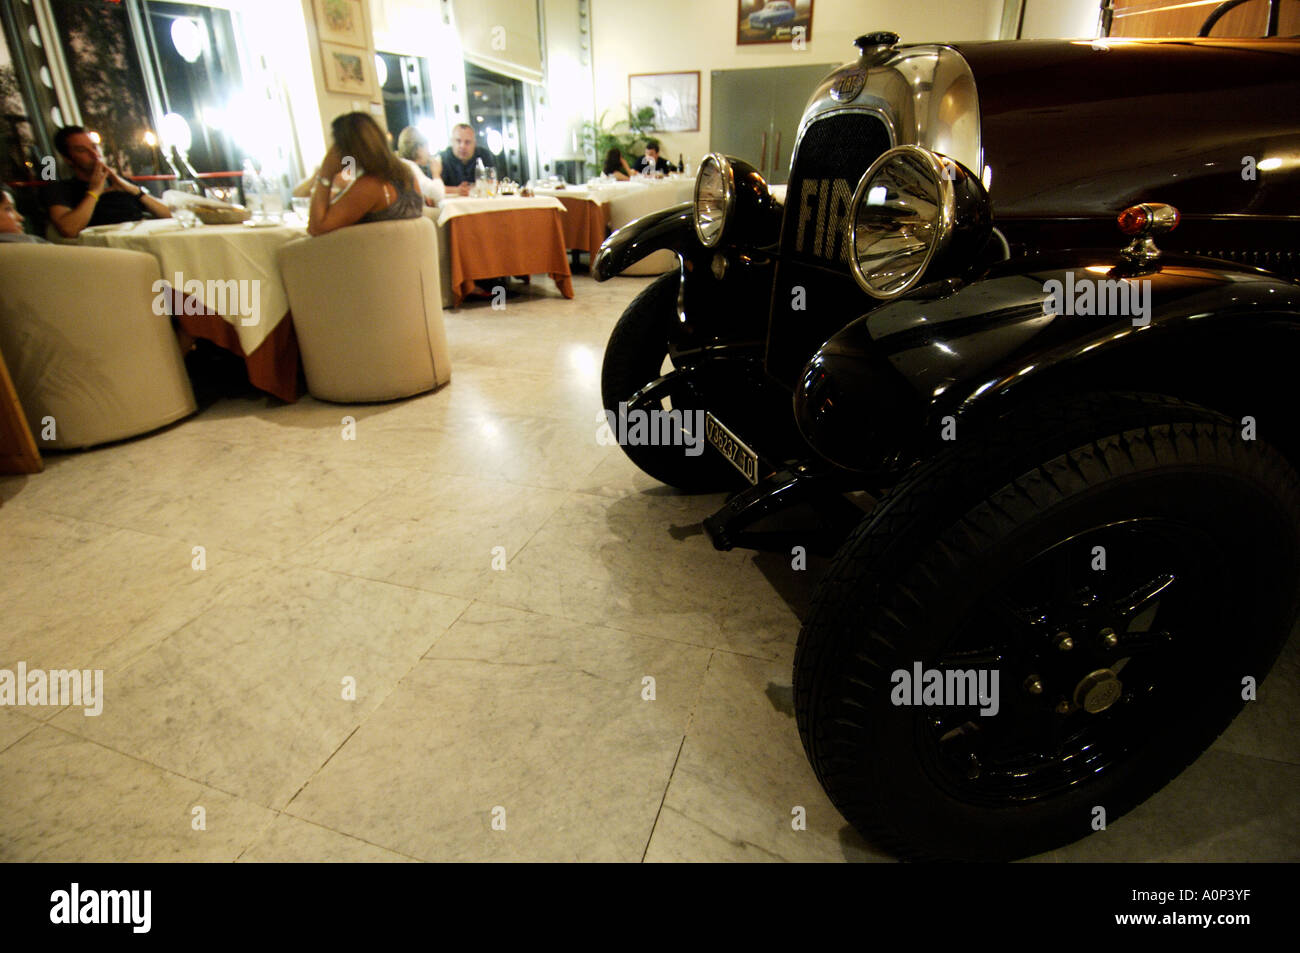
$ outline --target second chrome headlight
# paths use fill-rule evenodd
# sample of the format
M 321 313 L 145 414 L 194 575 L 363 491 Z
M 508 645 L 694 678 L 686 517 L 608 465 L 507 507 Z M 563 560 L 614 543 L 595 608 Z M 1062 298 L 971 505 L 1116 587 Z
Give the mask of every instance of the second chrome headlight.
M 903 294 L 923 281 L 946 276 L 966 265 L 989 235 L 988 198 L 978 178 L 958 163 L 921 147 L 900 146 L 883 153 L 862 176 L 850 205 L 851 236 L 850 263 L 859 286 L 874 298 L 889 299 Z
M 706 247 L 715 247 L 721 238 L 727 219 L 733 211 L 735 202 L 735 186 L 734 175 L 729 159 L 718 153 L 711 153 L 702 160 L 696 179 L 694 198 L 694 226 L 700 242 Z

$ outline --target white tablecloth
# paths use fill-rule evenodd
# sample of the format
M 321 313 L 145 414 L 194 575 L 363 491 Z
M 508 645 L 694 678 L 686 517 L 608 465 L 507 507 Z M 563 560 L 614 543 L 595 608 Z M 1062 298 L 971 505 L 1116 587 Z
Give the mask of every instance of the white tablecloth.
M 639 179 L 623 182 L 600 183 L 567 188 L 563 190 L 537 189 L 539 195 L 564 195 L 574 198 L 584 198 L 601 203 L 607 208 L 606 219 L 611 230 L 616 230 L 643 216 L 692 200 L 695 181 L 693 176 L 653 180 Z M 650 255 L 626 269 L 622 274 L 633 275 L 659 274 L 677 266 L 676 256 L 671 251 L 661 250 Z
M 607 219 L 612 230 L 643 216 L 693 199 L 694 177 L 680 177 L 656 180 L 636 179 L 625 182 L 600 183 L 569 187 L 563 190 L 537 189 L 537 195 L 564 196 L 595 201 L 608 207 Z
M 426 209 L 426 215 L 432 218 L 435 212 L 438 225 L 460 215 L 488 213 L 518 209 L 556 208 L 563 212 L 565 207 L 557 199 L 539 195 L 534 197 L 502 196 L 483 198 L 459 197 L 446 197 L 439 209 Z
M 157 258 L 165 281 L 176 287 L 179 273 L 181 282 L 197 281 L 203 285 L 203 303 L 234 327 L 245 354 L 252 354 L 289 311 L 288 299 L 280 277 L 276 256 L 279 246 L 306 235 L 305 225 L 298 224 L 255 227 L 244 225 L 199 226 L 185 230 L 172 218 L 84 229 L 79 238 L 82 244 L 143 251 Z M 209 283 L 232 281 L 256 281 L 257 321 L 233 310 L 228 297 L 224 309 L 217 300 L 210 300 L 210 290 L 225 297 L 231 289 L 210 287 Z

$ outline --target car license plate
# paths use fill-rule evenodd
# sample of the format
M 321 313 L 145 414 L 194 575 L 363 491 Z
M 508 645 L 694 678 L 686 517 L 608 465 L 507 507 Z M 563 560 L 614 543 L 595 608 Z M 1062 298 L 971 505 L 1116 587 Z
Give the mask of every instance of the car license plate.
M 708 443 L 716 449 L 755 486 L 758 482 L 758 455 L 746 445 L 710 413 L 706 413 L 706 436 Z

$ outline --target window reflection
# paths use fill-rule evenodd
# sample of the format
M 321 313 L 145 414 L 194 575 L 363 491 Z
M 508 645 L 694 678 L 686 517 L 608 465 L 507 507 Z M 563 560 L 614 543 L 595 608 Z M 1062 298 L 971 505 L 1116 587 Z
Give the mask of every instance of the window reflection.
M 152 125 L 150 108 L 141 61 L 136 49 L 125 4 L 105 3 L 100 0 L 50 0 L 49 4 L 56 21 L 70 78 L 82 117 L 82 125 L 100 133 L 100 148 L 108 164 L 126 176 L 156 172 L 154 151 L 145 144 L 143 135 Z M 52 125 L 67 118 L 61 116 L 51 118 Z
M 236 99 L 243 86 L 231 12 L 223 9 L 180 3 L 146 2 L 144 6 L 158 73 L 162 112 L 181 116 L 188 125 L 191 140 L 188 159 L 199 173 L 240 169 L 233 132 L 229 127 L 229 103 Z

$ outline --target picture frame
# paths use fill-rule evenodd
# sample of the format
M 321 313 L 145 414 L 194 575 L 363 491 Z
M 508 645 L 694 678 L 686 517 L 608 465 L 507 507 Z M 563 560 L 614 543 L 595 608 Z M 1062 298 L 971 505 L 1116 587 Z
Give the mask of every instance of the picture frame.
M 375 84 L 373 57 L 366 50 L 329 42 L 320 42 L 325 89 L 331 92 L 356 96 L 368 99 L 378 99 L 378 94 Z
M 365 4 L 360 0 L 313 0 L 313 7 L 319 40 L 322 44 L 327 42 L 368 49 L 369 45 L 366 27 L 366 18 Z
M 782 43 L 791 44 L 798 38 L 805 44 L 812 39 L 813 0 L 738 0 L 737 45 L 752 45 Z
M 700 130 L 700 70 L 683 72 L 630 74 L 628 78 L 629 89 L 628 96 L 630 112 L 634 116 L 642 109 L 648 107 L 654 110 L 653 132 L 695 132 Z

